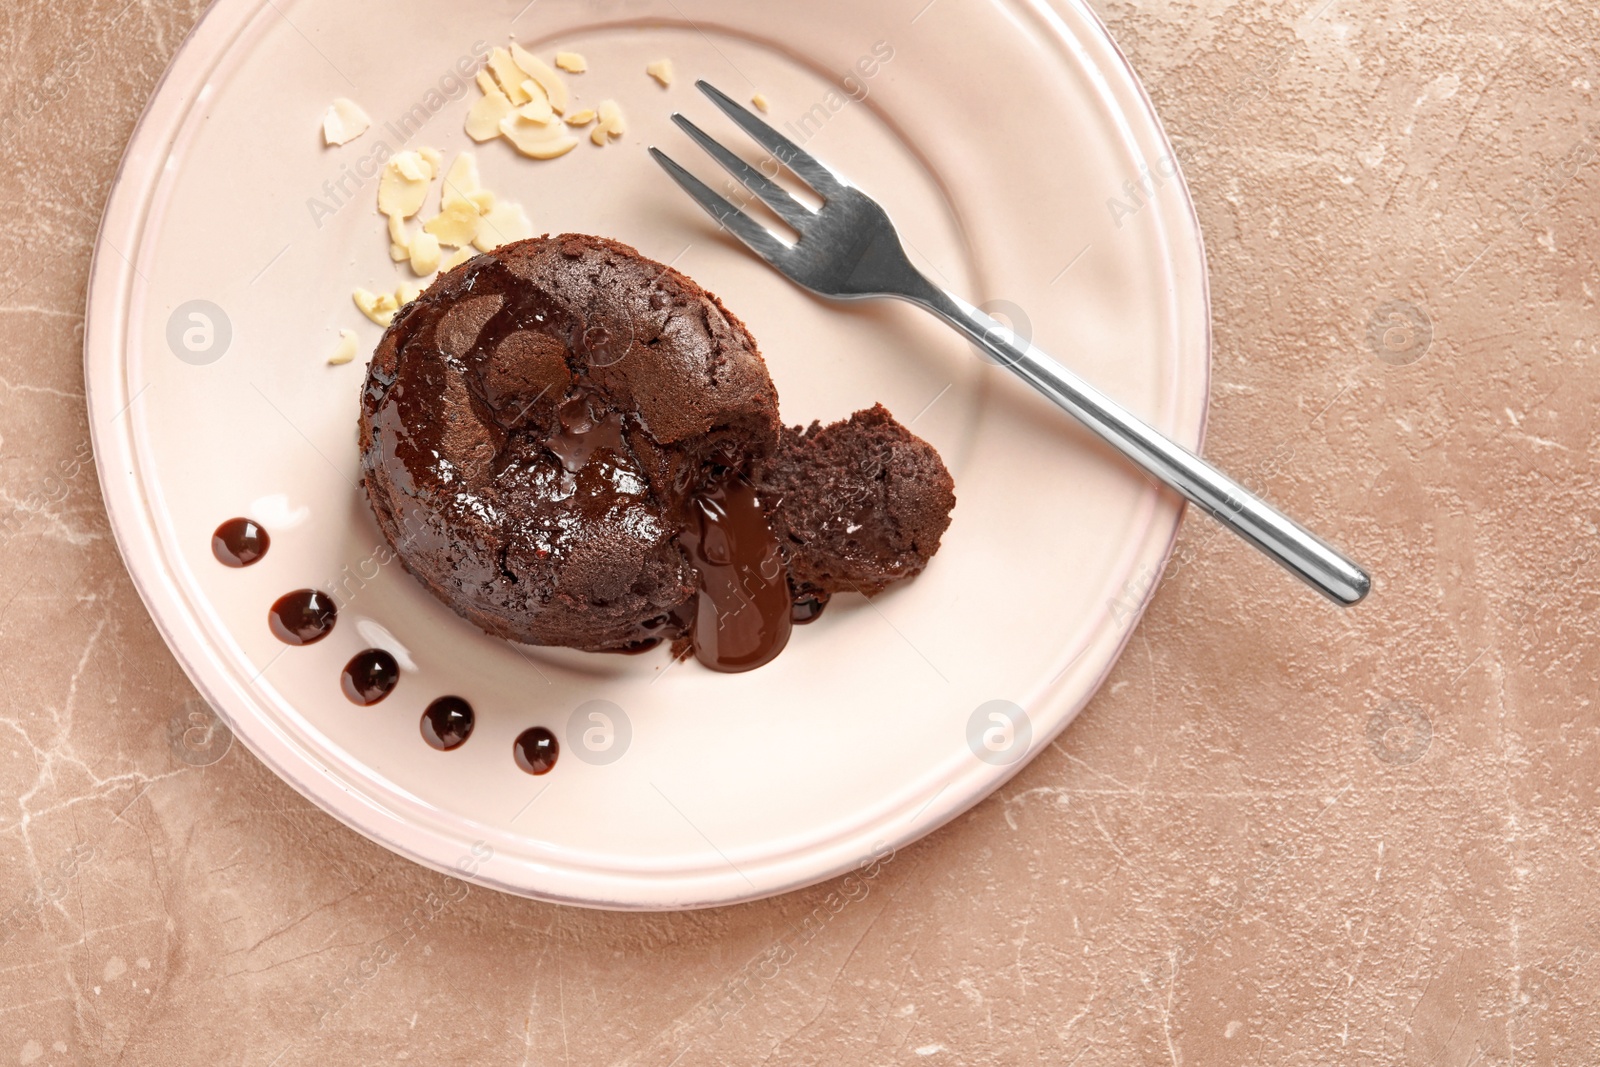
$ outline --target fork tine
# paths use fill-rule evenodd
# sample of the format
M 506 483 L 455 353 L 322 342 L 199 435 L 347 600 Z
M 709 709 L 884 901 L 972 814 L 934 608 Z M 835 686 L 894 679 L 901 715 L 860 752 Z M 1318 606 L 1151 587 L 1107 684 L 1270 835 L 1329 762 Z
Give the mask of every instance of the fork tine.
M 651 147 L 649 152 L 675 182 L 722 225 L 773 266 L 782 270 L 778 260 L 790 250 L 764 227 L 746 215 L 657 148 Z
M 674 113 L 672 120 L 735 178 L 766 204 L 785 221 L 798 230 L 808 221 L 815 219 L 815 214 L 797 201 L 784 189 L 708 135 L 683 115 Z
M 698 88 L 721 110 L 764 148 L 825 198 L 843 192 L 848 186 L 826 166 L 779 132 L 706 81 L 702 80 L 696 82 Z

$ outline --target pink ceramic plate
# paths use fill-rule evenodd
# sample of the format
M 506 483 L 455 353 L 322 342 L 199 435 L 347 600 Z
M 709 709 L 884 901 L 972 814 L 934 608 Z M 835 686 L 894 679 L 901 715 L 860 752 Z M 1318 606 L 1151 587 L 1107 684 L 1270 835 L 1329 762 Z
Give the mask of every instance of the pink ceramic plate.
M 907 306 L 830 306 L 807 297 L 718 234 L 644 154 L 651 142 L 691 161 L 698 156 L 667 120 L 675 108 L 734 140 L 691 83 L 703 76 L 743 98 L 765 94 L 774 120 L 885 204 L 932 276 L 1013 318 L 1047 348 L 1180 442 L 1199 444 L 1208 394 L 1208 302 L 1200 235 L 1168 145 L 1133 75 L 1085 4 L 995 0 L 752 4 L 723 0 L 538 0 L 348 4 L 324 0 L 218 0 L 184 46 L 135 134 L 107 212 L 93 274 L 85 358 L 96 453 L 112 522 L 133 577 L 180 663 L 245 745 L 301 792 L 363 834 L 419 862 L 516 893 L 597 907 L 664 909 L 724 904 L 781 892 L 841 873 L 929 832 L 994 790 L 1072 719 L 1110 668 L 1170 547 L 1180 508 L 940 325 Z M 532 163 L 498 142 L 477 149 L 486 186 L 527 206 L 537 231 L 603 233 L 673 264 L 722 297 L 760 339 L 790 423 L 833 420 L 880 400 L 944 454 L 961 500 L 942 551 L 923 577 L 870 603 L 842 597 L 771 666 L 735 677 L 671 662 L 665 650 L 634 659 L 512 647 L 485 637 L 433 600 L 389 558 L 357 485 L 356 410 L 364 363 L 327 367 L 340 328 L 357 329 L 368 352 L 380 333 L 350 305 L 352 288 L 392 289 L 399 277 L 380 231 L 370 159 L 379 146 L 468 149 L 456 64 L 511 35 L 547 58 L 558 47 L 586 53 L 591 72 L 568 79 L 585 104 L 617 98 L 632 124 L 620 143 Z M 305 586 L 331 590 L 343 608 L 333 635 L 312 647 L 287 648 L 267 628 L 268 605 Z M 376 708 L 357 708 L 340 693 L 340 668 L 366 647 L 388 648 L 404 667 L 397 691 Z M 236 514 L 262 521 L 274 539 L 262 563 L 229 571 L 211 557 L 211 531 Z M 477 730 L 459 751 L 435 752 L 418 735 L 421 710 L 445 694 L 477 708 Z M 377 121 L 368 135 L 337 150 L 321 145 L 320 116 L 335 96 L 354 97 Z M 513 762 L 513 739 L 536 724 L 552 729 L 565 747 L 553 772 L 535 779 Z M 674 60 L 679 80 L 664 90 L 644 74 L 661 57 Z

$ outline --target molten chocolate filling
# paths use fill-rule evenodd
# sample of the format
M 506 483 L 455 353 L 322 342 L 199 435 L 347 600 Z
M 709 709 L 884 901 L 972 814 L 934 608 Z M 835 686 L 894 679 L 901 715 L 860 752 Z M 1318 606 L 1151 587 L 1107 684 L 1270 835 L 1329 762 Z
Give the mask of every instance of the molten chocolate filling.
M 793 598 L 783 557 L 755 488 L 735 473 L 727 472 L 693 500 L 694 521 L 685 525 L 679 536 L 700 578 L 692 635 L 696 657 L 707 668 L 729 673 L 751 670 L 770 662 L 783 650 L 791 634 Z

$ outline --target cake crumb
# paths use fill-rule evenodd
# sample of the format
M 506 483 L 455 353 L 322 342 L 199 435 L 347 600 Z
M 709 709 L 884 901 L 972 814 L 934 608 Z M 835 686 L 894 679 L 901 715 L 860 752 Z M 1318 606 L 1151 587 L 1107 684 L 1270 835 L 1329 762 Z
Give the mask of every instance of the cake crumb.
M 669 87 L 674 81 L 674 68 L 671 59 L 663 59 L 648 64 L 646 68 L 647 74 L 654 79 L 663 87 Z
M 348 98 L 341 97 L 335 99 L 329 107 L 323 121 L 323 134 L 326 146 L 340 146 L 361 136 L 371 127 L 371 119 L 360 106 Z
M 340 331 L 340 340 L 333 353 L 328 360 L 328 364 L 334 366 L 344 365 L 353 362 L 357 353 L 358 338 L 354 331 L 345 329 Z
M 585 73 L 588 69 L 587 59 L 581 54 L 574 52 L 558 52 L 555 57 L 555 65 L 562 70 L 576 74 Z

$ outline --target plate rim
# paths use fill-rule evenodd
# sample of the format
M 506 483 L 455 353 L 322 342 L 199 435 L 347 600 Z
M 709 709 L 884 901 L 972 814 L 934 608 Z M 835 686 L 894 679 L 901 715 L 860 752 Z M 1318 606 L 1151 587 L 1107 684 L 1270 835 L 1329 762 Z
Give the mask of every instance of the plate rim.
M 927 804 L 933 815 L 925 824 L 918 818 L 890 841 L 878 841 L 859 863 L 838 863 L 759 887 L 735 867 L 750 889 L 703 899 L 678 899 L 670 891 L 622 895 L 572 894 L 505 880 L 486 871 L 475 853 L 462 853 L 459 843 L 350 791 L 261 714 L 250 717 L 258 730 L 242 730 L 226 693 L 247 710 L 253 702 L 201 629 L 175 572 L 162 557 L 158 532 L 140 476 L 129 420 L 119 430 L 116 425 L 140 398 L 126 375 L 137 253 L 163 163 L 191 110 L 206 91 L 205 78 L 270 5 L 269 0 L 217 0 L 199 16 L 151 92 L 117 167 L 95 240 L 87 288 L 84 345 L 85 398 L 99 482 L 113 536 L 131 581 L 171 653 L 213 711 L 257 759 L 303 796 L 355 832 L 427 868 L 518 896 L 602 910 L 657 911 L 720 907 L 777 896 L 848 873 L 887 847 L 890 854 L 935 832 L 999 790 L 1067 727 L 1097 694 L 1129 643 L 1168 566 L 1186 509 L 1180 498 L 1151 486 L 1135 507 L 1150 514 L 1131 552 L 1129 574 L 1148 558 L 1153 576 L 1107 654 L 1103 668 L 1049 733 L 1036 739 L 1025 757 L 1006 767 L 977 771 L 978 788 L 957 789 L 955 803 Z M 1214 342 L 1209 271 L 1203 233 L 1181 161 L 1140 79 L 1099 16 L 1082 0 L 1006 0 L 1034 12 L 1069 49 L 1098 44 L 1122 85 L 1101 88 L 1121 117 L 1136 115 L 1149 129 L 1129 136 L 1136 145 L 1147 133 L 1174 166 L 1179 208 L 1188 230 L 1173 235 L 1196 260 L 1202 360 L 1194 369 L 1197 378 L 1193 449 L 1202 450 L 1209 422 Z M 650 884 L 648 876 L 605 876 L 585 867 L 575 880 L 637 889 Z M 402 842 L 387 830 L 403 829 L 446 848 L 427 850 L 416 841 Z M 1062 8 L 1068 8 L 1094 35 L 1088 42 L 1065 23 Z M 524 860 L 517 868 L 573 877 L 571 872 Z M 795 858 L 786 852 L 768 862 L 772 870 L 787 870 Z M 133 239 L 127 253 L 110 237 L 113 233 Z M 113 389 L 97 389 L 96 367 Z M 453 849 L 459 856 L 452 864 L 444 855 Z M 198 91 L 167 91 L 176 84 Z

